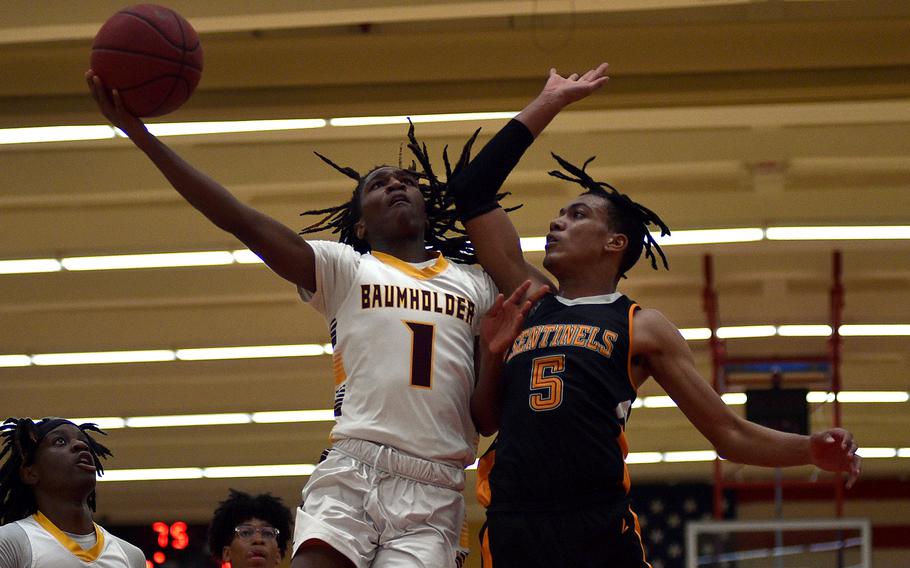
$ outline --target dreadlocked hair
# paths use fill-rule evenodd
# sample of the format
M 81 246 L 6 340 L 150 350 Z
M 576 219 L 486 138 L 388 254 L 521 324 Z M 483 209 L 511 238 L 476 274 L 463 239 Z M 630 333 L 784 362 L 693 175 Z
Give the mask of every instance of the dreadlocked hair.
M 269 493 L 259 494 L 254 496 L 244 492 L 230 489 L 229 497 L 220 503 L 214 514 L 208 530 L 208 543 L 210 552 L 213 557 L 220 559 L 224 547 L 230 545 L 234 537 L 234 529 L 239 525 L 255 518 L 268 523 L 278 531 L 277 545 L 283 556 L 291 534 L 291 514 L 280 498 L 274 497 Z
M 61 418 L 48 417 L 35 422 L 28 418 L 8 418 L 0 427 L 0 461 L 6 458 L 0 466 L 0 526 L 28 517 L 37 511 L 37 503 L 33 490 L 20 479 L 20 468 L 34 463 L 40 443 L 47 434 L 63 424 L 71 424 L 77 427 L 84 435 L 98 475 L 104 474 L 101 459 L 112 455 L 110 450 L 93 439 L 88 432 L 95 432 L 103 435 L 107 435 L 93 423 L 76 424 Z M 93 490 L 88 499 L 89 505 L 94 512 L 96 505 L 96 496 Z
M 549 172 L 551 176 L 578 184 L 584 188 L 586 193 L 602 197 L 607 201 L 608 217 L 612 229 L 619 233 L 625 234 L 629 239 L 629 244 L 620 262 L 619 275 L 624 278 L 626 273 L 636 264 L 644 248 L 646 258 L 650 259 L 652 268 L 657 270 L 657 260 L 655 251 L 660 258 L 665 269 L 669 269 L 667 258 L 661 248 L 648 229 L 649 224 L 659 228 L 661 237 L 670 235 L 670 230 L 657 214 L 642 205 L 637 203 L 608 183 L 594 180 L 585 171 L 587 167 L 596 157 L 589 157 L 580 169 L 555 153 L 550 153 L 565 171 L 554 170 Z
M 458 158 L 454 165 L 450 162 L 447 145 L 443 150 L 442 156 L 446 181 L 440 180 L 432 167 L 426 144 L 416 139 L 414 126 L 409 119 L 408 142 L 407 146 L 414 156 L 414 161 L 406 168 L 399 163 L 399 167 L 417 177 L 419 188 L 424 200 L 429 231 L 425 235 L 426 248 L 438 251 L 451 260 L 472 265 L 477 262 L 473 246 L 468 239 L 466 231 L 459 225 L 453 192 L 448 191 L 448 182 L 456 177 L 470 162 L 471 150 L 481 129 L 476 130 L 464 145 Z M 301 230 L 299 234 L 304 235 L 328 230 L 339 235 L 339 242 L 347 244 L 362 254 L 370 251 L 370 244 L 356 236 L 355 225 L 361 217 L 361 197 L 365 181 L 371 173 L 386 166 L 376 166 L 363 175 L 352 168 L 340 166 L 319 152 L 313 152 L 324 162 L 357 183 L 349 201 L 329 208 L 305 211 L 301 216 L 322 215 L 321 219 Z M 496 194 L 496 202 L 510 193 L 505 192 Z M 511 211 L 519 207 L 505 209 Z

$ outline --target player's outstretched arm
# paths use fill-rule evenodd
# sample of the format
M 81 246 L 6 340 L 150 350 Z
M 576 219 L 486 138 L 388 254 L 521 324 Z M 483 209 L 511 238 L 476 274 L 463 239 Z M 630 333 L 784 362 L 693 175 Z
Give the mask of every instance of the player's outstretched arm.
M 533 304 L 540 300 L 549 290 L 548 286 L 539 287 L 528 297 L 528 291 L 532 285 L 531 280 L 526 280 L 514 290 L 507 299 L 500 293 L 495 302 L 485 315 L 480 327 L 480 369 L 478 381 L 471 399 L 471 411 L 475 426 L 479 433 L 486 436 L 493 434 L 498 430 L 501 407 L 501 378 L 504 356 L 521 330 L 526 316 Z
M 551 284 L 547 277 L 526 263 L 522 254 L 518 234 L 508 217 L 496 204 L 495 197 L 507 176 L 533 141 L 563 108 L 590 95 L 606 83 L 608 64 L 604 63 L 582 75 L 574 74 L 564 78 L 552 68 L 543 90 L 481 150 L 462 175 L 454 192 L 461 219 L 475 248 L 479 261 L 501 290 L 508 293 L 528 278 L 533 279 L 532 292 L 539 286 Z
M 315 266 L 314 253 L 308 243 L 289 227 L 241 202 L 222 186 L 184 160 L 175 152 L 147 131 L 144 123 L 125 109 L 116 90 L 110 96 L 97 75 L 88 70 L 86 78 L 90 91 L 102 114 L 115 126 L 121 129 L 139 149 L 144 152 L 178 192 L 195 208 L 221 229 L 233 234 L 262 259 L 276 273 L 286 279 L 311 291 L 315 291 Z
M 691 351 L 675 326 L 656 310 L 639 310 L 634 317 L 635 338 L 632 355 L 643 361 L 642 375 L 654 377 L 697 429 L 711 442 L 721 456 L 732 461 L 752 465 L 778 467 L 812 464 L 824 470 L 848 473 L 847 487 L 851 487 L 860 472 L 862 459 L 856 453 L 857 446 L 849 432 L 842 429 L 833 429 L 807 436 L 785 433 L 750 422 L 731 411 L 712 388 L 697 372 Z

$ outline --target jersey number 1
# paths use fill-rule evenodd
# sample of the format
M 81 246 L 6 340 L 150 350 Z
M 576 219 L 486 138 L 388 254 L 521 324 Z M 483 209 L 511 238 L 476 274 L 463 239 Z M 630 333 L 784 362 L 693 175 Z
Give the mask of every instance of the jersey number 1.
M 535 358 L 532 363 L 531 382 L 530 387 L 533 392 L 529 396 L 529 406 L 536 411 L 545 411 L 554 409 L 560 406 L 563 393 L 563 380 L 559 374 L 565 370 L 565 355 L 557 355 Z
M 404 321 L 412 333 L 411 366 L 411 386 L 422 388 L 432 388 L 433 347 L 435 327 L 430 324 Z

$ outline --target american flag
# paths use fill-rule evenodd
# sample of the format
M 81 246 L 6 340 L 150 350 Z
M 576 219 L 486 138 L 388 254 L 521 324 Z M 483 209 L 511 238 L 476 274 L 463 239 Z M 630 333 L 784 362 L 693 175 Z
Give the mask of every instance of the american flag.
M 638 516 L 642 531 L 642 538 L 646 548 L 647 559 L 653 568 L 685 568 L 685 524 L 691 520 L 709 520 L 713 514 L 713 487 L 708 484 L 692 483 L 690 484 L 657 484 L 647 485 L 633 484 L 631 492 L 632 506 Z M 735 503 L 732 492 L 725 494 L 724 518 L 735 518 Z

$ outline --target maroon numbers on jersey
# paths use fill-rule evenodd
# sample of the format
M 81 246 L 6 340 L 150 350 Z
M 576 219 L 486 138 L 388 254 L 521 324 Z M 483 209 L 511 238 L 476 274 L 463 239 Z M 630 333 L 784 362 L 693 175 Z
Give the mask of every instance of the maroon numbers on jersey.
M 411 364 L 411 376 L 410 380 L 411 386 L 422 388 L 432 388 L 433 346 L 435 329 L 433 325 L 424 323 L 405 321 L 412 335 Z

